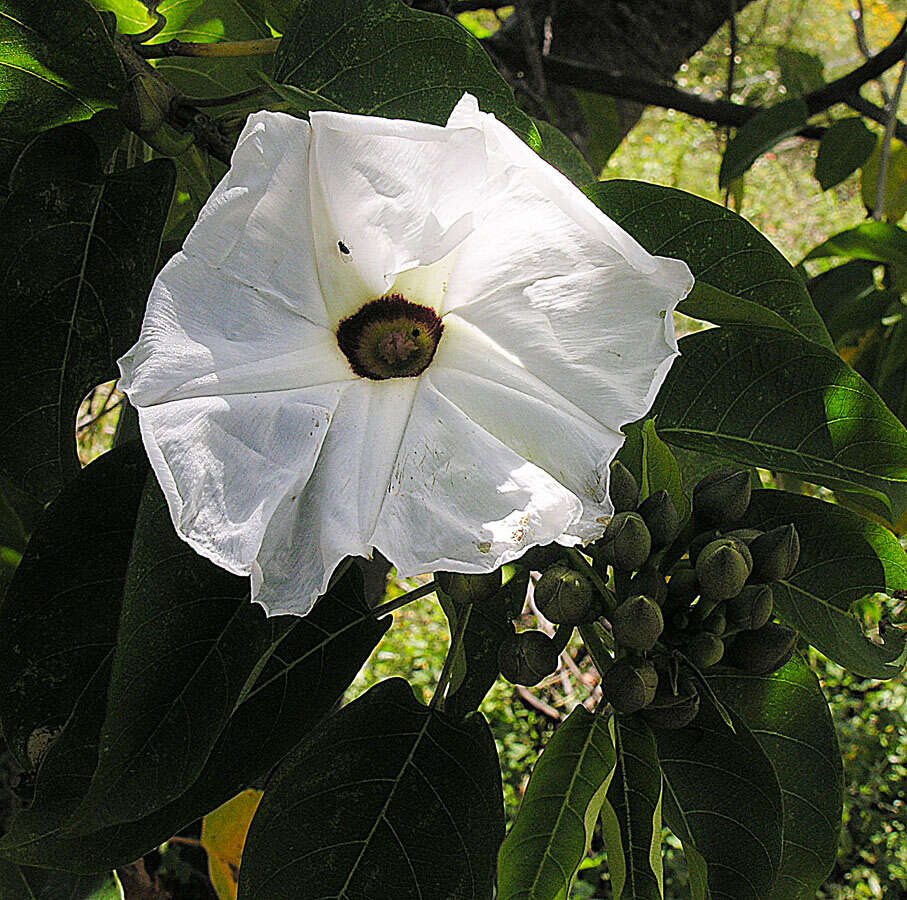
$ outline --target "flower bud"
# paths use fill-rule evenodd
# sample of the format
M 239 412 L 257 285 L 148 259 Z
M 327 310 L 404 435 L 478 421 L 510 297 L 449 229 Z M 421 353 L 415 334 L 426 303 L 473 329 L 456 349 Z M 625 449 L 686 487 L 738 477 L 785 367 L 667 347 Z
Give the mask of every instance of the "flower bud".
M 693 489 L 692 501 L 693 511 L 697 521 L 720 528 L 724 527 L 740 519 L 745 513 L 750 501 L 751 493 L 751 478 L 747 471 L 722 470 L 706 476 Z
M 680 729 L 691 723 L 698 713 L 700 703 L 699 692 L 695 683 L 684 671 L 678 676 L 677 694 L 673 693 L 669 678 L 660 677 L 654 700 L 641 713 L 650 726 L 663 729 Z
M 534 598 L 539 611 L 550 621 L 557 624 L 578 625 L 595 619 L 595 599 L 592 585 L 585 576 L 562 564 L 556 564 L 545 570 L 535 587 Z
M 614 460 L 610 466 L 610 472 L 609 495 L 615 512 L 631 511 L 636 508 L 639 490 L 636 479 L 627 467 L 619 460 Z
M 773 609 L 773 596 L 771 588 L 767 585 L 759 585 L 747 584 L 737 596 L 729 599 L 725 605 L 725 609 L 728 621 L 732 627 L 747 630 L 754 630 L 762 628 L 770 619 Z
M 655 569 L 643 569 L 633 575 L 630 581 L 630 587 L 629 594 L 634 595 L 643 595 L 650 598 L 660 606 L 664 605 L 668 592 L 666 579 L 663 574 Z
M 593 552 L 598 548 L 601 562 L 628 571 L 634 571 L 640 569 L 648 558 L 651 551 L 651 537 L 643 519 L 637 512 L 621 512 L 614 516 L 603 537 L 593 547 Z
M 653 548 L 660 549 L 669 545 L 677 536 L 680 530 L 680 519 L 673 501 L 666 490 L 660 490 L 650 495 L 639 507 L 638 511 L 645 522 L 650 534 Z
M 639 651 L 646 651 L 652 649 L 663 631 L 664 623 L 662 612 L 658 605 L 644 596 L 636 596 L 628 599 L 614 610 L 610 619 L 614 638 L 617 643 L 627 648 Z
M 768 675 L 783 667 L 792 657 L 797 641 L 797 633 L 791 629 L 779 624 L 770 622 L 757 630 L 744 632 L 739 634 L 727 650 L 725 661 L 728 665 L 754 675 Z
M 658 676 L 654 666 L 648 663 L 635 665 L 625 657 L 613 663 L 603 674 L 601 684 L 603 695 L 618 712 L 629 714 L 636 712 L 651 703 L 654 698 L 658 682 Z
M 725 606 L 721 605 L 712 611 L 705 619 L 702 623 L 702 629 L 714 635 L 720 636 L 725 632 L 727 625 L 727 618 Z
M 725 647 L 721 638 L 707 631 L 702 631 L 692 636 L 686 645 L 686 653 L 691 662 L 699 668 L 708 668 L 719 662 L 724 655 Z
M 557 669 L 559 653 L 553 639 L 539 631 L 525 631 L 520 633 L 510 635 L 500 646 L 498 654 L 498 663 L 502 676 L 511 683 L 529 686 L 535 685 Z
M 435 578 L 442 591 L 455 600 L 466 603 L 478 603 L 489 600 L 498 593 L 502 584 L 502 575 L 500 569 L 484 574 L 470 574 L 443 572 L 435 572 Z
M 667 586 L 667 606 L 687 608 L 700 593 L 700 586 L 694 570 L 689 564 L 681 563 L 672 569 Z
M 698 534 L 691 540 L 688 552 L 690 565 L 694 567 L 699 555 L 703 548 L 713 541 L 719 538 L 719 534 L 717 530 L 713 529 L 709 529 Z
M 799 559 L 800 547 L 799 537 L 793 523 L 777 527 L 753 540 L 750 548 L 753 558 L 752 580 L 759 583 L 770 583 L 786 578 L 793 572 Z
M 719 539 L 706 546 L 698 556 L 696 564 L 696 572 L 703 594 L 714 600 L 721 601 L 736 596 L 742 590 L 750 571 L 746 558 L 741 553 L 738 546 L 731 540 Z
M 140 135 L 156 131 L 164 122 L 175 93 L 160 76 L 153 72 L 140 72 L 130 79 L 119 104 L 120 113 L 127 128 Z

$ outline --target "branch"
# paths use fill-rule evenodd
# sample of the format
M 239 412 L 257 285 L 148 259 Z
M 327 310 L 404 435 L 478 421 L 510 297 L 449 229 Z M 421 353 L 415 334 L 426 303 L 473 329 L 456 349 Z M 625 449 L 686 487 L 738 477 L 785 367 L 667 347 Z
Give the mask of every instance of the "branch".
M 632 75 L 612 73 L 597 67 L 549 54 L 542 59 L 545 76 L 553 82 L 619 98 L 675 110 L 721 125 L 739 127 L 762 111 L 763 107 L 744 105 L 721 99 L 708 99 L 665 83 L 655 82 Z M 902 59 L 907 48 L 907 22 L 889 45 L 858 68 L 803 97 L 810 115 L 814 115 L 838 103 L 846 103 L 876 121 L 887 122 L 885 112 L 859 97 L 859 87 L 876 77 Z M 482 42 L 513 69 L 524 69 L 528 65 L 521 50 L 498 33 Z M 820 138 L 826 129 L 814 126 L 806 126 L 798 132 L 802 137 Z M 898 134 L 907 134 L 907 128 L 899 123 Z
M 175 56 L 203 58 L 221 58 L 242 57 L 269 54 L 275 52 L 280 42 L 279 37 L 254 40 L 212 43 L 194 42 L 183 42 L 175 39 L 164 43 L 148 45 L 144 44 L 135 46 L 139 55 L 146 59 L 166 58 Z

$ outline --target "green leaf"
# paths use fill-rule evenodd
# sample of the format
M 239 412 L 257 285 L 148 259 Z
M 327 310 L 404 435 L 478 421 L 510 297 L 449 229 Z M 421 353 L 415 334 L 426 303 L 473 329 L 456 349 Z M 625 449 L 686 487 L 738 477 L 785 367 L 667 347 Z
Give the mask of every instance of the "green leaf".
M 28 189 L 35 183 L 64 179 L 98 183 L 103 180 L 105 170 L 120 142 L 125 130 L 117 111 L 103 110 L 90 119 L 60 126 L 40 133 L 31 139 L 17 159 L 9 175 L 9 191 Z
M 810 251 L 803 260 L 831 257 L 844 257 L 854 259 L 865 259 L 907 267 L 907 231 L 897 226 L 884 222 L 866 222 L 860 225 L 834 235 Z
M 626 876 L 626 900 L 663 900 L 662 842 L 662 777 L 654 736 L 644 721 L 638 718 L 618 715 L 611 722 L 617 762 L 614 777 L 608 790 L 608 800 L 614 811 L 622 832 L 621 848 Z M 618 900 L 625 894 L 614 887 L 614 898 Z M 609 868 L 615 857 L 609 847 Z
M 112 874 L 77 876 L 43 869 L 25 868 L 0 860 L 0 894 L 4 900 L 121 900 L 122 893 Z
M 20 187 L 9 196 L 0 216 L 0 346 L 0 381 L 7 387 L 0 396 L 0 469 L 12 482 L 41 502 L 47 502 L 79 471 L 74 432 L 76 409 L 87 392 L 99 383 L 117 376 L 115 361 L 137 337 L 155 268 L 159 242 L 173 187 L 173 167 L 169 161 L 159 160 L 106 177 L 99 184 L 65 179 L 43 181 Z
M 125 76 L 107 30 L 98 14 L 81 0 L 59 0 L 50 4 L 44 0 L 0 0 L 0 160 L 0 171 L 6 172 L 29 135 L 55 126 L 88 118 L 99 110 L 116 104 L 125 85 Z
M 141 445 L 130 444 L 102 456 L 85 469 L 48 508 L 29 543 L 0 610 L 0 722 L 9 749 L 26 769 L 35 769 L 55 736 L 64 728 L 86 683 L 110 656 L 115 640 L 125 574 L 125 563 L 131 548 L 136 515 L 148 467 Z
M 161 0 L 156 7 L 167 19 L 167 26 L 148 43 L 152 45 L 174 40 L 204 43 L 270 38 L 272 34 L 265 21 L 267 0 Z M 206 58 L 170 57 L 153 62 L 180 91 L 190 97 L 218 97 L 259 85 L 257 71 L 270 63 L 267 55 L 231 58 Z M 156 21 L 139 0 L 89 0 L 94 7 L 116 13 L 118 30 L 124 33 L 140 33 Z
M 817 55 L 793 48 L 783 46 L 776 49 L 776 59 L 780 69 L 781 82 L 787 89 L 788 95 L 798 97 L 820 88 L 825 84 L 824 71 L 824 64 L 821 58 Z
M 725 325 L 755 325 L 781 329 L 799 333 L 789 321 L 767 306 L 728 293 L 706 282 L 697 281 L 678 309 L 686 315 L 699 319 Z
M 506 584 L 498 594 L 488 600 L 473 605 L 464 633 L 462 646 L 465 669 L 464 677 L 457 687 L 445 699 L 445 712 L 454 717 L 461 717 L 478 708 L 485 696 L 497 679 L 500 672 L 498 661 L 498 651 L 503 639 L 513 630 L 507 604 L 509 593 Z
M 250 674 L 285 626 L 285 619 L 267 620 L 263 609 L 249 600 L 249 582 L 203 559 L 175 533 L 162 491 L 154 475 L 149 476 L 137 516 L 133 546 L 127 571 L 97 768 L 81 806 L 68 826 L 71 831 L 84 833 L 143 817 L 180 796 L 197 779 L 218 737 L 227 722 Z
M 850 612 L 856 601 L 872 593 L 907 589 L 907 558 L 897 539 L 889 530 L 842 507 L 813 498 L 777 490 L 755 491 L 744 521 L 745 526 L 767 530 L 792 521 L 798 532 L 801 548 L 798 566 L 790 578 L 773 585 L 776 614 L 805 637 L 807 641 L 842 666 L 866 677 L 887 679 L 895 676 L 901 670 L 905 639 L 900 631 L 886 637 L 885 643 L 877 643 L 866 638 L 859 619 Z
M 882 402 L 874 390 L 835 353 L 792 334 L 773 329 L 728 327 L 691 334 L 680 341 L 681 356 L 674 364 L 653 406 L 661 437 L 669 443 L 724 456 L 754 466 L 794 474 L 804 480 L 833 487 L 853 485 L 876 496 L 898 498 L 907 480 L 907 431 Z
M 828 326 L 829 331 L 836 343 L 849 334 L 863 331 L 878 324 L 887 307 L 899 298 L 893 292 L 877 290 L 874 275 L 877 264 L 871 261 L 856 259 L 833 268 L 811 279 L 808 284 L 814 303 Z
M 815 176 L 824 191 L 841 183 L 869 159 L 876 145 L 876 135 L 865 125 L 860 117 L 850 117 L 836 121 L 824 134 L 819 144 L 815 167 Z
M 806 123 L 809 117 L 808 107 L 802 99 L 796 98 L 783 101 L 758 113 L 744 124 L 728 144 L 723 156 L 719 172 L 719 188 L 723 188 L 745 173 L 760 156 L 771 149 L 782 140 L 798 132 Z
M 541 146 L 539 153 L 545 160 L 564 174 L 577 186 L 583 186 L 597 180 L 595 174 L 581 153 L 568 137 L 557 128 L 544 120 L 533 119 L 541 138 Z
M 408 683 L 396 678 L 382 682 L 328 720 L 285 760 L 267 787 L 249 831 L 240 874 L 240 900 L 267 900 L 292 896 L 319 897 L 336 896 L 420 898 L 488 898 L 492 895 L 495 853 L 503 830 L 503 808 L 499 766 L 493 740 L 485 720 L 476 713 L 460 723 L 417 702 Z
M 364 601 L 359 571 L 350 570 L 305 618 L 284 617 L 283 638 L 271 647 L 263 671 L 241 701 L 214 746 L 198 779 L 182 796 L 147 817 L 76 838 L 63 828 L 81 801 L 97 764 L 99 735 L 104 721 L 110 657 L 83 689 L 74 712 L 59 738 L 50 746 L 38 776 L 34 805 L 16 815 L 9 832 L 0 842 L 0 853 L 22 864 L 50 865 L 76 872 L 91 872 L 119 866 L 139 857 L 236 794 L 242 788 L 266 775 L 334 706 L 390 623 L 389 617 L 377 622 Z M 106 562 L 124 572 L 127 560 L 115 557 Z
M 455 21 L 442 16 L 411 9 L 399 0 L 337 0 L 328 4 L 312 0 L 301 0 L 294 20 L 276 53 L 274 79 L 314 93 L 325 100 L 321 108 L 339 107 L 350 112 L 443 124 L 465 91 L 475 95 L 482 110 L 493 113 L 525 139 L 538 146 L 538 135 L 530 119 L 517 108 L 510 88 L 496 70 L 479 42 Z
M 652 253 L 681 258 L 689 264 L 698 286 L 706 285 L 717 290 L 709 291 L 694 286 L 694 293 L 680 304 L 679 311 L 720 324 L 740 324 L 742 315 L 753 324 L 767 325 L 775 321 L 773 314 L 783 319 L 804 336 L 830 348 L 832 344 L 822 321 L 813 306 L 803 281 L 777 249 L 751 225 L 735 213 L 719 205 L 676 189 L 634 181 L 614 180 L 591 185 L 586 192 L 594 202 Z
M 516 818 L 501 848 L 498 861 L 498 900 L 561 900 L 568 897 L 576 870 L 588 851 L 593 829 L 614 772 L 615 753 L 606 716 L 590 714 L 583 706 L 577 706 L 550 739 L 534 769 Z
M 654 729 L 659 759 L 664 776 L 664 814 L 667 825 L 688 849 L 701 856 L 707 870 L 708 888 L 713 897 L 727 897 L 736 900 L 762 900 L 772 888 L 780 870 L 782 854 L 783 808 L 780 784 L 770 761 L 746 723 L 731 710 L 735 731 L 729 729 L 711 702 L 703 697 L 700 713 L 688 727 L 676 730 Z M 701 864 L 694 864 L 701 874 Z
M 667 490 L 673 501 L 682 521 L 686 520 L 690 511 L 690 503 L 684 491 L 681 469 L 672 451 L 657 434 L 655 420 L 647 419 L 642 423 L 633 423 L 623 428 L 627 437 L 617 456 L 632 472 L 640 487 L 640 502 L 659 490 Z
M 830 712 L 816 676 L 797 655 L 783 669 L 769 676 L 755 676 L 726 672 L 712 672 L 707 679 L 722 702 L 736 711 L 752 732 L 773 764 L 780 783 L 784 808 L 784 838 L 781 869 L 777 883 L 769 896 L 773 900 L 812 900 L 834 864 L 840 835 L 843 797 L 843 777 L 841 757 Z
M 586 155 L 596 176 L 605 166 L 611 156 L 620 144 L 626 132 L 615 101 L 613 97 L 575 89 L 574 93 L 582 109 L 587 124 L 587 135 L 585 147 Z
M 895 137 L 891 142 L 886 178 L 884 204 L 884 217 L 891 222 L 898 222 L 907 211 L 907 145 Z M 874 149 L 863 167 L 861 174 L 861 194 L 864 205 L 870 213 L 874 211 L 878 197 L 878 183 L 880 174 L 883 137 L 879 135 Z

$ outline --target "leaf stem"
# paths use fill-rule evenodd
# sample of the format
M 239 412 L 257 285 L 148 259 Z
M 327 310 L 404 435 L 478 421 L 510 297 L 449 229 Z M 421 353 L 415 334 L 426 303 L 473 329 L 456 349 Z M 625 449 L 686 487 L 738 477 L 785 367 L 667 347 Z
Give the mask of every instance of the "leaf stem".
M 443 708 L 444 696 L 449 685 L 457 652 L 462 642 L 472 609 L 472 603 L 466 605 L 458 619 L 454 632 L 451 638 L 450 645 L 438 683 L 429 705 L 429 709 Z
M 425 584 L 374 608 L 371 612 L 376 618 L 391 613 L 404 606 L 429 594 L 434 593 L 438 586 L 436 581 L 433 580 Z
M 579 569 L 595 586 L 603 598 L 607 613 L 612 612 L 615 607 L 613 600 L 613 595 L 600 575 L 579 551 L 574 548 L 568 548 L 567 554 L 571 561 L 577 565 Z

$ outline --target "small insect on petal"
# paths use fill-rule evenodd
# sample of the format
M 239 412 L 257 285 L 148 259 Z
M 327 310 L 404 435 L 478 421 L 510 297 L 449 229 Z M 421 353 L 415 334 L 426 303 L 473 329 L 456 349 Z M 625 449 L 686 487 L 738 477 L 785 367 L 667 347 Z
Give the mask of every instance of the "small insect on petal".
M 342 254 L 347 255 L 351 252 L 347 245 L 342 241 L 338 241 L 338 248 Z

